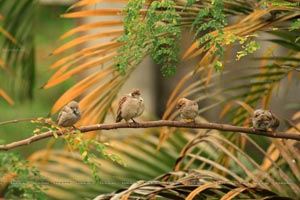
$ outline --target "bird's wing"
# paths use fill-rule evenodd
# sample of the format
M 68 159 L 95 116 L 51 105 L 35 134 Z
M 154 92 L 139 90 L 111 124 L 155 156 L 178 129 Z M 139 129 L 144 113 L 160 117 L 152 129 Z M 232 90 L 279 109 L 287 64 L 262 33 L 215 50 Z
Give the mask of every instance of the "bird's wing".
M 124 96 L 120 99 L 118 108 L 117 113 L 116 123 L 117 122 L 118 122 L 122 120 L 121 115 L 122 106 L 124 103 L 125 102 L 126 102 L 129 97 L 129 95 L 126 95 Z
M 61 111 L 60 111 L 56 121 L 59 122 L 59 121 L 63 114 L 63 112 L 66 112 L 66 107 L 67 106 L 63 107 Z
M 280 120 L 278 116 L 272 112 L 270 110 L 270 112 L 275 120 L 274 125 L 273 123 L 273 128 L 275 128 L 275 129 L 279 127 L 280 123 Z
M 67 114 L 68 113 L 73 111 L 68 107 L 66 105 L 60 112 L 57 118 L 57 122 L 58 124 L 63 115 Z

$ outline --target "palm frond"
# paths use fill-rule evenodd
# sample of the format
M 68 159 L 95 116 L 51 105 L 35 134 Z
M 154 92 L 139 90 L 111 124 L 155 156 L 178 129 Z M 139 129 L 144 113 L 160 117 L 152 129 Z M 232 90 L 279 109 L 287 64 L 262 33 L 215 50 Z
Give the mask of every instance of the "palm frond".
M 12 43 L 17 44 L 17 42 L 15 38 L 13 36 L 0 26 L 0 32 L 6 39 L 11 41 Z M 14 102 L 8 94 L 0 87 L 0 96 L 6 100 L 9 104 L 13 105 L 14 103 Z M 13 72 L 11 68 L 9 68 L 5 62 L 5 61 L 0 59 L 0 68 L 4 70 L 4 71 L 9 73 L 10 76 L 13 76 Z M 4 19 L 2 15 L 1 16 L 1 20 L 3 20 Z
M 96 22 L 88 23 L 75 28 L 64 34 L 61 38 L 67 38 L 79 32 L 87 32 L 92 31 L 94 32 L 80 37 L 76 37 L 52 52 L 53 55 L 59 54 L 77 46 L 88 43 L 82 50 L 70 54 L 60 59 L 49 68 L 52 69 L 58 69 L 43 87 L 45 89 L 56 85 L 83 72 L 94 70 L 94 72 L 88 74 L 83 80 L 79 82 L 63 94 L 56 102 L 52 109 L 52 114 L 58 111 L 66 102 L 76 98 L 81 97 L 80 106 L 84 112 L 82 119 L 79 123 L 84 124 L 98 123 L 103 121 L 110 106 L 117 94 L 119 90 L 130 75 L 130 73 L 134 70 L 135 66 L 130 68 L 125 76 L 121 76 L 115 72 L 113 59 L 117 56 L 117 49 L 123 44 L 116 41 L 123 33 L 122 24 L 123 26 L 123 16 L 120 15 L 120 19 L 110 19 L 111 17 L 121 13 L 122 9 L 118 8 L 104 9 L 99 9 L 85 10 L 90 6 L 94 5 L 98 1 L 80 1 L 73 7 L 81 6 L 81 11 L 75 11 L 61 16 L 68 18 L 82 18 L 94 16 L 104 16 L 110 18 Z M 101 40 L 101 43 L 95 42 Z
M 120 199 L 189 199 L 208 199 L 212 198 L 227 199 L 237 198 L 242 199 L 252 198 L 250 199 L 267 198 L 290 199 L 292 198 L 282 197 L 271 191 L 256 186 L 246 185 L 242 183 L 236 183 L 225 180 L 216 173 L 210 171 L 200 170 L 194 170 L 190 171 L 185 171 L 171 172 L 161 175 L 159 178 L 148 181 L 140 181 L 136 182 L 126 189 L 112 193 L 99 195 L 93 200 Z
M 266 151 L 253 140 L 246 135 L 248 150 L 239 147 L 216 131 L 206 131 L 200 130 L 196 136 L 192 137 L 195 133 L 191 130 L 178 131 L 172 135 L 158 153 L 156 147 L 159 131 L 155 129 L 151 129 L 139 137 L 132 137 L 124 141 L 112 141 L 109 151 L 117 154 L 127 163 L 126 167 L 114 164 L 101 158 L 94 161 L 101 164 L 99 172 L 102 182 L 95 184 L 90 169 L 82 163 L 81 156 L 76 153 L 59 150 L 44 150 L 34 153 L 29 159 L 37 166 L 48 184 L 47 194 L 53 198 L 62 197 L 69 199 L 74 197 L 90 198 L 101 193 L 96 199 L 105 199 L 114 197 L 146 199 L 152 197 L 158 197 L 170 199 L 182 199 L 196 197 L 216 197 L 223 198 L 227 197 L 248 198 L 277 197 L 286 196 L 286 199 L 292 198 L 300 192 L 297 168 L 299 164 L 299 156 L 294 157 L 299 150 L 296 144 L 290 142 L 276 145 L 276 150 L 271 150 L 274 146 L 270 145 L 270 150 Z M 221 155 L 229 160 L 227 165 L 217 158 Z M 262 159 L 253 157 L 254 150 Z
M 13 105 L 14 103 L 14 102 L 6 92 L 0 88 L 0 96 L 4 98 L 9 104 Z
M 2 12 L 3 17 L 2 26 L 0 32 L 6 36 L 1 42 L 2 49 L 1 55 L 8 69 L 13 72 L 13 76 L 8 76 L 2 75 L 2 79 L 6 79 L 7 85 L 4 86 L 11 91 L 13 91 L 10 95 L 18 97 L 21 99 L 28 98 L 33 98 L 33 88 L 35 81 L 35 63 L 34 32 L 34 15 L 37 2 L 35 1 L 26 0 L 21 2 L 13 0 L 11 1 L 4 1 L 0 3 L 0 8 Z
M 285 196 L 293 197 L 293 195 L 299 195 L 300 190 L 299 183 L 300 182 L 298 174 L 299 156 L 293 156 L 300 151 L 294 141 L 283 141 L 275 140 L 269 141 L 269 148 L 266 152 L 263 146 L 261 146 L 251 138 L 245 135 L 243 137 L 246 141 L 247 147 L 240 147 L 227 139 L 226 137 L 212 132 L 208 132 L 206 133 L 201 133 L 187 144 L 182 150 L 177 160 L 174 170 L 177 171 L 192 169 L 207 170 L 221 174 L 229 180 L 237 183 L 246 182 L 267 190 L 269 190 Z M 259 159 L 260 156 L 264 159 Z M 267 145 L 265 143 L 260 145 Z M 280 183 L 287 183 L 285 184 L 278 184 Z
M 225 120 L 237 125 L 249 125 L 249 119 L 253 109 L 257 107 L 268 108 L 271 101 L 271 98 L 286 78 L 290 81 L 297 77 L 292 75 L 297 72 L 299 52 L 294 50 L 297 49 L 297 44 L 292 43 L 298 35 L 287 31 L 272 31 L 272 33 L 282 37 L 273 41 L 278 45 L 283 44 L 289 41 L 290 46 L 285 45 L 284 47 L 290 47 L 285 56 L 271 56 L 272 52 L 266 52 L 268 56 L 264 57 L 254 57 L 255 60 L 261 60 L 261 65 L 256 66 L 230 67 L 230 69 L 225 68 L 223 73 L 214 72 L 213 75 L 207 75 L 211 73 L 212 65 L 211 67 L 212 60 L 207 61 L 209 53 L 206 53 L 200 60 L 196 67 L 196 71 L 186 75 L 181 79 L 173 91 L 167 103 L 167 109 L 162 117 L 165 119 L 174 119 L 177 115 L 176 111 L 171 117 L 170 114 L 176 105 L 176 99 L 182 96 L 189 96 L 199 102 L 200 106 L 205 104 L 206 101 L 213 102 L 202 108 L 200 114 L 212 108 L 215 113 L 220 111 L 220 116 L 226 116 Z M 159 146 L 166 140 L 170 133 L 164 136 Z M 190 83 L 196 76 L 200 80 L 196 82 Z M 238 62 L 232 62 L 233 65 L 238 65 Z M 221 78 L 220 82 L 216 79 Z M 213 94 L 212 91 L 218 91 Z M 206 93 L 212 94 L 207 96 Z
M 38 167 L 43 177 L 45 177 L 45 182 L 49 182 L 47 193 L 51 198 L 56 199 L 63 197 L 67 199 L 82 197 L 89 198 L 97 196 L 100 193 L 107 193 L 112 191 L 119 190 L 139 180 L 144 179 L 150 180 L 161 174 L 170 171 L 180 150 L 192 135 L 179 133 L 171 137 L 159 151 L 156 150 L 156 145 L 158 141 L 157 135 L 160 133 L 155 129 L 145 131 L 141 136 L 131 137 L 122 141 L 110 141 L 110 147 L 106 149 L 108 152 L 119 155 L 126 164 L 126 167 L 111 162 L 102 158 L 95 159 L 94 162 L 100 164 L 99 171 L 100 183 L 95 183 L 92 177 L 91 170 L 82 161 L 82 157 L 76 152 L 70 152 L 63 150 L 42 150 L 34 153 L 29 159 L 31 163 Z

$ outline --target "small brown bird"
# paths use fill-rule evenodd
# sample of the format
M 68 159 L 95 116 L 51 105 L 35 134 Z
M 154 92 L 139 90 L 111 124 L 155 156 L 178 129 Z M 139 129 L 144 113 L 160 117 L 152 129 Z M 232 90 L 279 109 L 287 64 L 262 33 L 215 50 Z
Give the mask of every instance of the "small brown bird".
M 59 126 L 66 127 L 73 126 L 81 117 L 81 112 L 79 108 L 78 103 L 75 101 L 71 101 L 65 106 L 63 108 L 60 112 L 57 119 L 57 123 Z
M 254 129 L 268 131 L 266 130 L 271 129 L 274 133 L 280 124 L 280 122 L 277 116 L 273 114 L 270 110 L 269 110 L 258 109 L 254 111 L 254 116 L 253 114 L 252 121 L 253 127 Z
M 132 121 L 136 123 L 136 122 L 134 119 L 142 114 L 145 108 L 144 103 L 144 101 L 142 97 L 139 89 L 133 89 L 132 92 L 122 97 L 120 101 L 119 102 L 119 106 L 117 111 L 117 115 L 116 122 L 120 122 L 123 118 L 127 123 L 131 118 Z
M 186 98 L 180 98 L 177 103 L 177 104 L 176 108 L 179 109 L 181 118 L 187 121 L 190 121 L 195 122 L 195 119 L 198 115 L 198 105 L 196 101 L 190 100 Z

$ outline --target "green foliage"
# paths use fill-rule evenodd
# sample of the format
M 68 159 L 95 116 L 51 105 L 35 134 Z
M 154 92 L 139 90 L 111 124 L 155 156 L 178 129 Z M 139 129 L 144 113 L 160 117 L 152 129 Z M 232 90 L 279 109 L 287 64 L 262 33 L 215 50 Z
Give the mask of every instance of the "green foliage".
M 298 30 L 300 29 L 300 19 L 299 18 L 295 21 L 294 21 L 289 29 L 289 31 Z M 298 42 L 300 38 L 300 36 L 296 38 L 295 41 L 296 42 Z
M 124 20 L 124 27 L 125 31 L 124 35 L 121 36 L 118 41 L 121 42 L 126 42 L 118 51 L 119 55 L 116 59 L 117 64 L 116 65 L 118 71 L 123 75 L 126 73 L 126 69 L 131 65 L 135 65 L 139 63 L 142 60 L 144 53 L 141 51 L 145 49 L 143 48 L 136 48 L 142 46 L 144 42 L 143 37 L 141 37 L 142 33 L 144 33 L 145 28 L 143 24 L 138 23 L 141 17 L 139 12 L 143 5 L 144 1 L 130 1 L 127 6 L 124 10 L 127 14 L 127 15 Z M 133 56 L 134 60 L 132 63 L 130 62 Z M 137 34 L 136 36 L 134 35 Z
M 210 53 L 216 55 L 217 55 L 222 58 L 224 54 L 224 50 L 222 45 L 221 45 L 224 38 L 224 33 L 222 29 L 223 27 L 227 25 L 227 22 L 225 16 L 223 12 L 223 0 L 211 0 L 211 4 L 207 5 L 204 9 L 200 9 L 197 16 L 194 21 L 192 25 L 191 30 L 194 31 L 195 29 L 195 35 L 194 37 L 195 39 L 200 36 L 198 40 L 199 46 L 203 46 L 205 51 L 212 47 L 216 47 L 215 51 L 211 51 Z M 214 31 L 218 32 L 216 37 L 210 33 Z M 191 5 L 194 1 L 189 1 L 188 0 L 187 5 Z M 207 33 L 203 35 L 206 31 Z M 216 65 L 214 66 L 218 66 L 220 65 Z
M 174 5 L 176 4 L 172 1 L 164 1 L 160 2 L 156 1 L 151 4 L 151 5 L 148 11 L 147 16 L 148 20 L 147 26 L 152 28 L 149 29 L 151 37 L 150 40 L 153 41 L 153 48 L 150 53 L 152 57 L 157 64 L 161 64 L 162 66 L 161 70 L 164 76 L 169 76 L 173 75 L 176 71 L 176 65 L 178 64 L 178 60 L 179 44 L 178 40 L 181 39 L 181 34 L 179 26 L 180 25 L 179 14 L 177 14 Z M 157 15 L 157 10 L 162 10 L 159 15 Z
M 201 40 L 199 40 L 200 45 L 203 44 L 209 40 L 213 39 L 212 35 L 208 34 L 207 34 L 203 36 L 202 35 L 203 32 L 207 31 L 211 32 L 217 29 L 220 35 L 218 36 L 222 37 L 223 35 L 223 31 L 222 29 L 227 23 L 225 16 L 223 12 L 223 0 L 212 0 L 212 3 L 208 5 L 204 9 L 200 9 L 197 16 L 194 21 L 191 28 L 196 31 L 195 36 L 195 38 L 199 36 L 201 36 Z M 204 22 L 206 18 L 207 23 L 203 23 L 203 20 Z
M 21 158 L 20 155 L 14 153 L 0 152 L 0 182 L 3 187 L 4 191 L 0 191 L 0 194 L 4 193 L 5 198 L 10 199 L 35 199 L 39 200 L 46 199 L 46 196 L 44 192 L 43 183 L 43 179 L 39 171 L 36 167 L 30 165 L 28 161 Z
M 253 41 L 253 37 L 258 37 L 258 35 L 256 34 L 254 35 L 248 35 L 244 37 L 238 37 L 239 42 L 242 46 L 243 51 L 238 51 L 237 53 L 236 60 L 240 60 L 243 57 L 248 55 L 249 54 L 254 52 L 260 48 L 260 46 L 254 39 Z
M 57 128 L 57 125 L 53 122 L 51 118 L 47 118 L 39 117 L 33 120 L 31 120 L 31 123 L 36 124 L 38 124 L 38 127 L 33 131 L 34 135 L 39 135 L 37 134 L 43 133 L 47 131 L 53 131 L 54 133 L 54 137 L 56 138 L 58 137 L 55 132 Z
M 223 63 L 219 61 L 216 61 L 214 64 L 214 68 L 217 72 L 221 72 L 223 69 Z
M 184 6 L 188 7 L 192 6 L 196 1 L 197 0 L 187 0 L 186 5 Z
M 176 5 L 174 1 L 152 1 L 148 8 L 147 12 L 144 16 L 141 11 L 145 2 L 146 1 L 141 1 L 131 0 L 123 11 L 126 13 L 124 24 L 125 33 L 119 38 L 119 42 L 124 42 L 124 44 L 118 51 L 119 56 L 116 59 L 116 68 L 123 76 L 129 66 L 135 66 L 140 63 L 145 56 L 150 54 L 155 63 L 162 65 L 161 69 L 163 76 L 172 76 L 176 71 L 176 67 L 178 63 L 178 58 L 179 46 L 178 40 L 182 37 L 180 28 L 181 22 L 179 11 L 175 7 Z M 223 12 L 223 0 L 212 0 L 211 3 L 204 8 L 199 10 L 198 14 L 191 26 L 191 30 L 196 32 L 194 38 L 198 38 L 199 46 L 203 46 L 205 51 L 215 46 L 214 51 L 210 51 L 210 53 L 221 58 L 223 57 L 224 51 L 222 43 L 224 40 L 224 33 L 222 29 L 227 24 L 225 16 Z M 222 70 L 222 62 L 215 62 L 214 64 L 216 72 Z M 254 46 L 253 42 L 244 48 L 246 48 L 245 52 L 249 53 Z M 188 1 L 183 9 L 193 6 L 194 1 Z M 217 31 L 216 37 L 211 34 L 213 31 Z M 203 35 L 203 31 L 208 33 Z
M 175 73 L 178 62 L 178 51 L 179 53 L 178 41 L 181 37 L 180 27 L 179 29 L 180 21 L 180 17 L 176 10 L 174 1 L 169 0 L 159 1 L 153 1 L 150 5 L 146 14 L 142 16 L 141 10 L 145 1 L 135 0 L 131 0 L 124 9 L 126 16 L 124 22 L 124 26 L 125 32 L 123 36 L 119 38 L 119 42 L 123 42 L 125 43 L 118 51 L 119 56 L 116 59 L 117 70 L 123 75 L 126 73 L 126 69 L 130 66 L 134 66 L 140 63 L 147 54 L 150 54 L 155 62 L 162 65 L 161 71 L 164 76 L 170 76 Z
M 100 159 L 98 158 L 103 158 L 107 160 L 109 160 L 118 164 L 124 166 L 126 165 L 118 155 L 109 153 L 108 153 L 105 148 L 110 145 L 106 143 L 101 143 L 94 139 L 90 139 L 84 138 L 84 134 L 77 132 L 76 135 L 72 135 L 72 133 L 67 133 L 64 137 L 68 145 L 71 149 L 71 150 L 75 150 L 78 151 L 82 158 L 82 161 L 89 166 L 92 171 L 92 173 L 95 183 L 97 183 L 101 182 L 101 180 L 98 173 L 98 170 L 101 164 L 96 161 Z
M 178 58 L 179 46 L 178 40 L 182 38 L 180 24 L 181 26 L 181 20 L 180 13 L 175 2 L 170 0 L 160 1 L 152 1 L 148 8 L 146 14 L 142 14 L 141 8 L 142 10 L 145 1 L 141 1 L 131 0 L 126 6 L 124 10 L 125 15 L 124 25 L 125 33 L 120 37 L 118 41 L 125 44 L 118 50 L 118 56 L 116 59 L 116 69 L 123 75 L 125 74 L 128 67 L 135 66 L 140 63 L 145 56 L 149 54 L 157 64 L 161 65 L 161 71 L 164 76 L 172 76 L 176 71 L 176 67 L 178 63 Z M 203 46 L 205 51 L 212 47 L 216 47 L 210 53 L 221 58 L 223 57 L 224 53 L 223 45 L 222 44 L 224 40 L 224 33 L 222 29 L 227 24 L 224 12 L 223 4 L 223 0 L 212 0 L 211 4 L 207 4 L 205 8 L 199 10 L 198 14 L 191 26 L 191 30 L 196 32 L 194 38 L 198 38 L 199 46 Z M 222 62 L 214 62 L 215 70 L 220 71 L 222 68 Z M 188 7 L 193 7 L 194 1 L 188 1 L 185 5 L 182 11 Z M 251 48 L 255 45 L 251 44 L 247 46 L 245 52 L 251 53 Z M 217 31 L 216 36 L 211 35 L 213 31 Z
M 98 171 L 100 164 L 99 162 L 96 162 L 97 159 L 102 158 L 109 160 L 123 166 L 127 166 L 118 155 L 109 153 L 106 151 L 106 147 L 110 145 L 107 143 L 101 143 L 94 139 L 90 139 L 84 138 L 84 134 L 80 133 L 77 129 L 74 133 L 71 129 L 70 132 L 64 134 L 64 138 L 67 143 L 69 148 L 74 151 L 78 151 L 82 158 L 83 163 L 87 164 L 90 168 L 92 170 L 92 174 L 96 183 L 99 183 L 101 180 L 98 174 Z M 40 125 L 33 131 L 34 135 L 37 135 L 47 131 L 52 131 L 54 138 L 58 139 L 59 137 L 57 133 L 56 134 L 57 130 L 63 130 L 59 127 L 53 122 L 51 118 L 44 118 L 40 117 L 30 122 L 38 124 Z
M 300 28 L 300 19 L 298 19 L 294 21 L 289 29 L 291 31 L 295 30 Z
M 128 67 L 138 65 L 146 55 L 150 54 L 155 62 L 162 65 L 161 69 L 163 76 L 172 76 L 176 71 L 176 67 L 178 63 L 178 51 L 179 53 L 178 41 L 181 37 L 180 23 L 181 18 L 178 10 L 174 9 L 176 5 L 174 1 L 152 1 L 149 6 L 146 14 L 142 14 L 142 10 L 145 1 L 140 1 L 132 0 L 127 5 L 124 11 L 126 15 L 124 23 L 125 34 L 118 39 L 125 44 L 117 51 L 119 55 L 116 59 L 117 70 L 124 75 Z M 226 18 L 224 13 L 223 0 L 212 0 L 210 4 L 205 4 L 204 8 L 200 9 L 191 26 L 191 31 L 195 31 L 194 38 L 198 40 L 199 47 L 202 47 L 204 51 L 208 51 L 215 57 L 220 57 L 213 64 L 216 71 L 223 71 L 223 64 L 219 61 L 224 55 L 224 42 L 229 44 L 238 40 L 242 46 L 243 50 L 237 53 L 237 60 L 259 49 L 258 43 L 251 39 L 255 35 L 247 35 L 243 37 L 232 34 L 232 39 L 224 34 L 223 29 L 227 24 Z M 192 0 L 187 1 L 182 11 L 192 6 L 197 1 Z

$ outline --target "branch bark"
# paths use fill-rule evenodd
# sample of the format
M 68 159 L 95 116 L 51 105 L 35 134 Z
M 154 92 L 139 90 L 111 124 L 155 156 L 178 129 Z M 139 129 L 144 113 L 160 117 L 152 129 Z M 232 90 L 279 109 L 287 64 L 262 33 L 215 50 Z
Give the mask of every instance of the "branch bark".
M 165 126 L 170 127 L 186 128 L 205 129 L 212 129 L 229 132 L 233 132 L 251 134 L 269 137 L 276 138 L 287 139 L 291 139 L 295 140 L 300 141 L 300 133 L 292 133 L 276 132 L 256 130 L 252 128 L 238 126 L 234 126 L 225 124 L 211 123 L 194 123 L 175 121 L 159 120 L 161 121 L 154 121 L 134 123 L 117 123 L 99 124 L 84 126 L 71 130 L 72 131 L 78 130 L 83 133 L 98 130 L 107 130 L 123 128 L 142 128 L 161 127 Z M 36 141 L 37 141 L 53 136 L 55 133 L 59 136 L 71 131 L 68 129 L 64 129 L 53 132 L 53 131 L 44 132 L 38 135 L 33 136 L 26 139 L 14 142 L 4 145 L 0 145 L 0 150 L 9 150 L 20 146 L 24 146 Z

